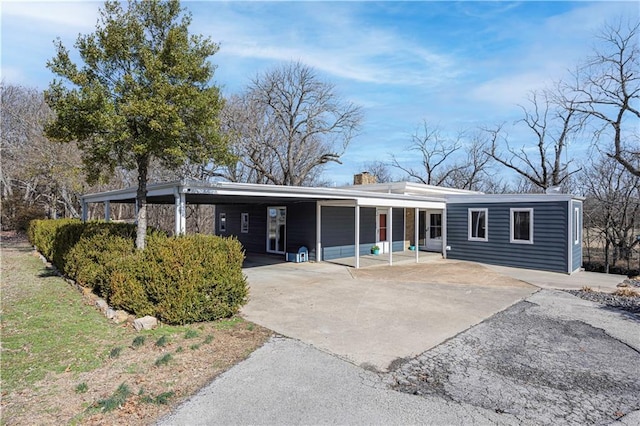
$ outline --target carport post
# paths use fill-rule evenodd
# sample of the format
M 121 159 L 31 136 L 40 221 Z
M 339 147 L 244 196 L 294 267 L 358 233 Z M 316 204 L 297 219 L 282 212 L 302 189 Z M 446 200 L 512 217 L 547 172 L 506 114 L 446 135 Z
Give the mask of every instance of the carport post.
M 415 208 L 414 221 L 414 239 L 415 257 L 416 263 L 419 263 L 419 246 L 418 242 L 419 234 L 419 208 Z
M 106 222 L 110 221 L 110 215 L 111 211 L 110 206 L 110 201 L 105 201 L 104 204 L 104 218 Z
M 322 248 L 321 239 L 321 216 L 322 206 L 319 200 L 316 204 L 316 257 L 316 262 L 322 261 L 322 257 L 321 252 Z
M 175 235 L 184 235 L 186 232 L 186 228 L 185 195 L 176 188 L 174 193 L 175 199 Z
M 360 246 L 359 230 L 360 228 L 360 207 L 356 201 L 355 210 L 355 268 L 359 270 L 360 262 L 360 254 L 359 256 Z
M 391 267 L 392 263 L 393 241 L 393 211 L 393 207 L 389 207 L 388 228 L 390 242 L 389 251 L 389 264 Z
M 86 222 L 88 218 L 88 204 L 83 198 L 81 201 L 81 217 L 83 222 Z

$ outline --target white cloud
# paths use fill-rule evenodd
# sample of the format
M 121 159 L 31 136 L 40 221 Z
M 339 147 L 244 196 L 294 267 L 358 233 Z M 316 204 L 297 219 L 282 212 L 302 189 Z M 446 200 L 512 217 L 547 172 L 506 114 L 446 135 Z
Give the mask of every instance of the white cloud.
M 40 31 L 44 28 L 55 28 L 60 32 L 76 34 L 80 31 L 94 29 L 97 21 L 99 7 L 102 3 L 94 1 L 83 2 L 79 1 L 40 1 L 36 2 L 28 1 L 2 1 L 2 10 L 3 20 L 20 20 L 27 26 L 32 26 L 31 31 Z

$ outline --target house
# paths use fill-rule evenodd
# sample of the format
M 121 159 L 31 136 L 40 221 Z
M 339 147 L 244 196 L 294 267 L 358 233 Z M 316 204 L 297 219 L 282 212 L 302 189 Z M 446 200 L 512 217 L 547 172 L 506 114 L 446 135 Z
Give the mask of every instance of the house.
M 248 252 L 284 255 L 306 248 L 308 260 L 322 261 L 353 256 L 355 268 L 360 267 L 360 257 L 370 254 L 372 246 L 379 246 L 382 253 L 387 253 L 389 265 L 393 263 L 393 253 L 403 252 L 413 245 L 416 262 L 422 250 L 437 252 L 448 258 L 524 268 L 570 273 L 580 269 L 582 257 L 581 249 L 582 199 L 564 194 L 493 195 L 408 182 L 376 183 L 365 174 L 355 176 L 353 186 L 337 188 L 313 187 L 298 187 L 224 182 L 210 183 L 183 181 L 149 185 L 147 201 L 151 204 L 175 204 L 175 234 L 185 233 L 185 204 L 215 204 L 215 235 L 236 236 Z M 82 199 L 84 220 L 88 203 L 105 203 L 105 217 L 108 221 L 111 203 L 135 203 L 136 188 L 85 195 Z

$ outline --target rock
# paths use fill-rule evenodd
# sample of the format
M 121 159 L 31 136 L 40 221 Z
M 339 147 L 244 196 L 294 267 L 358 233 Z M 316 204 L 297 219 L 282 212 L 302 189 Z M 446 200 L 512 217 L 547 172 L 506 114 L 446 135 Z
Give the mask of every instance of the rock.
M 137 331 L 143 330 L 150 330 L 156 328 L 158 324 L 158 322 L 156 318 L 152 316 L 146 316 L 144 317 L 135 319 L 133 323 L 134 327 Z
M 109 308 L 108 304 L 107 303 L 104 299 L 100 298 L 99 298 L 95 300 L 95 305 L 102 313 L 106 313 Z
M 128 320 L 129 315 L 126 311 L 120 310 L 116 310 L 112 319 L 112 321 L 119 324 L 124 322 Z
M 115 316 L 115 310 L 111 308 L 107 308 L 105 312 L 105 316 L 109 319 L 113 319 Z

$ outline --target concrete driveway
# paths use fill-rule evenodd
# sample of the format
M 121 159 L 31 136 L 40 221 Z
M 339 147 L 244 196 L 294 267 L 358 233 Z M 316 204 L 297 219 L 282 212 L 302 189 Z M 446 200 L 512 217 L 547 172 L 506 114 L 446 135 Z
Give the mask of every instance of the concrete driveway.
M 297 339 L 363 367 L 385 372 L 404 358 L 413 357 L 435 346 L 536 292 L 537 287 L 503 275 L 479 264 L 432 259 L 424 263 L 412 263 L 364 268 L 358 270 L 330 263 L 287 263 L 263 264 L 254 261 L 244 270 L 250 286 L 250 299 L 241 312 L 245 318 L 285 336 Z

